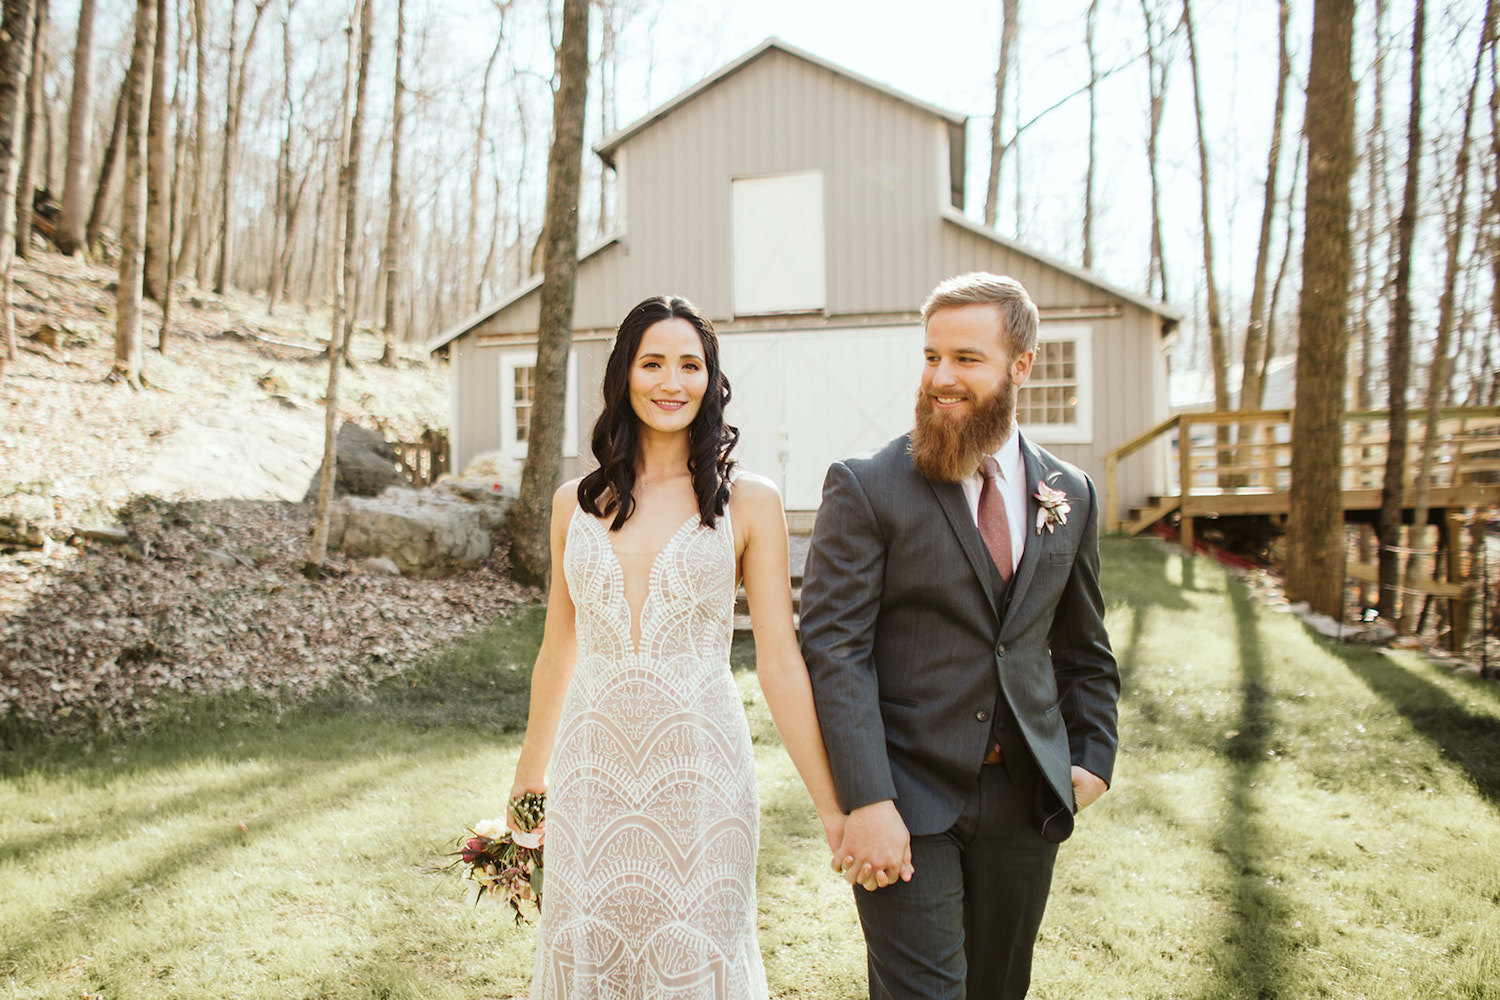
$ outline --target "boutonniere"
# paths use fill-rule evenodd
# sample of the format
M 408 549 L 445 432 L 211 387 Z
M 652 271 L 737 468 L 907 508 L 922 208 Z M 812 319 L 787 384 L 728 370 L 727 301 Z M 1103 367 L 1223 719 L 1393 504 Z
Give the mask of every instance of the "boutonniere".
M 1034 496 L 1040 506 L 1036 521 L 1036 533 L 1040 534 L 1044 527 L 1050 534 L 1059 523 L 1065 525 L 1071 508 L 1067 495 L 1049 485 L 1049 481 L 1060 475 L 1059 471 L 1052 473 L 1038 484 L 1038 489 Z

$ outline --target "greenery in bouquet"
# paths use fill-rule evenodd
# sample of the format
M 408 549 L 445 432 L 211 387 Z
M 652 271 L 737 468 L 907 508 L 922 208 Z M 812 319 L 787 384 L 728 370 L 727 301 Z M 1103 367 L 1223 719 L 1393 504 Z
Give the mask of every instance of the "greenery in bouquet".
M 465 866 L 465 877 L 478 883 L 475 903 L 487 897 L 496 905 L 507 906 L 512 910 L 517 924 L 529 921 L 522 902 L 530 902 L 540 914 L 542 903 L 543 877 L 542 823 L 545 816 L 545 796 L 527 792 L 510 803 L 510 813 L 521 833 L 516 833 L 501 819 L 483 821 L 468 830 L 468 836 L 461 839 L 456 861 L 445 867 Z

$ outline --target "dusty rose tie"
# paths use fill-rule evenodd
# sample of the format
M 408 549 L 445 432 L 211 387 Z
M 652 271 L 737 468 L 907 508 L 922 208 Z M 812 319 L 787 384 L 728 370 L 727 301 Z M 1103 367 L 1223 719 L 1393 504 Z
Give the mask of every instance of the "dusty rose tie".
M 983 483 L 979 499 L 977 522 L 982 537 L 1003 579 L 1009 581 L 1013 572 L 1011 537 L 1004 500 L 998 480 L 999 468 L 997 461 L 991 456 L 986 456 L 982 463 Z

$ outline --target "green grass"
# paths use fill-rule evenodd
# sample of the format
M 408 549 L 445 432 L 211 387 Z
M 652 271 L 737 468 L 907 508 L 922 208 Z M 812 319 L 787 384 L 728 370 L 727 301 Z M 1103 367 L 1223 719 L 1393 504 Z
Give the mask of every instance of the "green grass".
M 1123 670 L 1122 751 L 1113 790 L 1085 814 L 1063 851 L 1037 954 L 1034 998 L 1480 998 L 1500 995 L 1500 690 L 1415 657 L 1341 646 L 1313 636 L 1293 618 L 1258 606 L 1212 562 L 1184 559 L 1150 543 L 1107 540 L 1104 559 L 1111 628 Z M 535 608 L 469 639 L 365 696 L 334 692 L 305 707 L 227 699 L 182 704 L 145 734 L 87 746 L 27 745 L 6 750 L 0 763 L 0 997 L 502 997 L 525 994 L 535 937 L 494 909 L 473 907 L 457 873 L 422 874 L 452 848 L 464 824 L 497 814 L 515 761 L 542 614 Z M 827 869 L 820 828 L 778 741 L 751 671 L 737 669 L 755 741 L 763 813 L 760 864 L 761 943 L 773 995 L 841 999 L 865 995 L 863 950 L 847 887 Z

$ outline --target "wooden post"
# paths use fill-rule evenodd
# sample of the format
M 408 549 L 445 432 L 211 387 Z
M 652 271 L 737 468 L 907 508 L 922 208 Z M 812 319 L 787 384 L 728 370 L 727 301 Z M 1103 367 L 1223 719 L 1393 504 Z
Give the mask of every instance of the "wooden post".
M 1463 520 L 1459 513 L 1450 509 L 1443 512 L 1447 544 L 1447 578 L 1450 583 L 1464 582 L 1462 570 L 1463 544 Z M 1471 591 L 1466 590 L 1463 596 L 1449 599 L 1448 610 L 1450 625 L 1450 652 L 1461 653 L 1466 643 L 1471 604 L 1473 599 Z
M 1105 530 L 1110 533 L 1120 530 L 1121 520 L 1118 511 L 1119 498 L 1118 489 L 1118 456 L 1112 452 L 1105 458 L 1104 491 L 1105 517 Z
M 1192 486 L 1191 437 L 1191 420 L 1184 414 L 1178 425 L 1179 463 L 1180 523 L 1180 543 L 1190 555 L 1194 550 L 1193 518 L 1188 514 L 1188 503 Z

